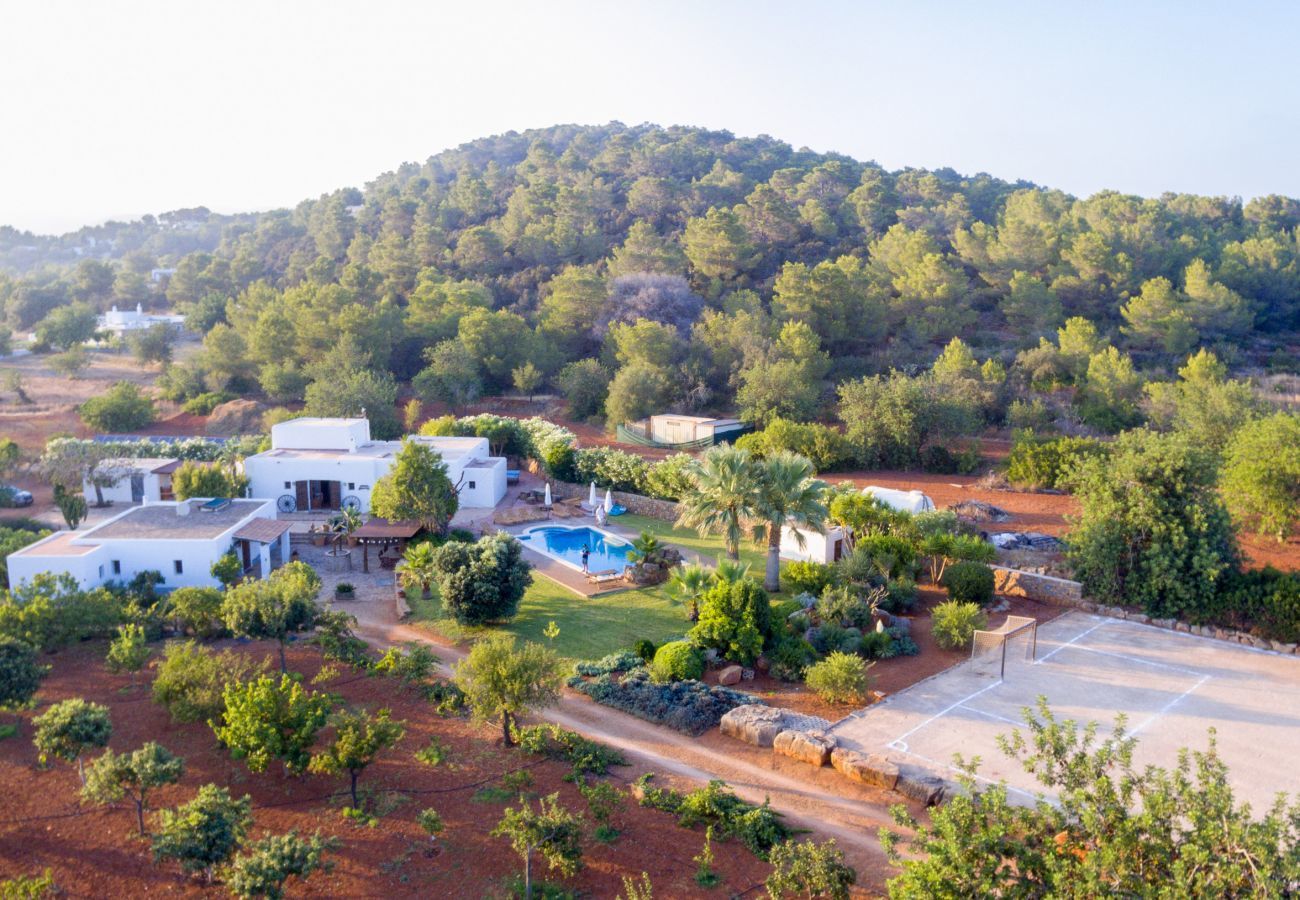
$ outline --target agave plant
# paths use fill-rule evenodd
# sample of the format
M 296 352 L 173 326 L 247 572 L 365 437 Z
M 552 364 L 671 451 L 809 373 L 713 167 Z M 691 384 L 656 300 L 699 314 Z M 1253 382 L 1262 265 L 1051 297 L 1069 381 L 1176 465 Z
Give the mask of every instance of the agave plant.
M 670 594 L 675 600 L 688 606 L 688 617 L 691 622 L 697 622 L 699 615 L 699 600 L 713 583 L 713 575 L 700 564 L 689 564 L 677 568 L 673 571 L 668 586 Z

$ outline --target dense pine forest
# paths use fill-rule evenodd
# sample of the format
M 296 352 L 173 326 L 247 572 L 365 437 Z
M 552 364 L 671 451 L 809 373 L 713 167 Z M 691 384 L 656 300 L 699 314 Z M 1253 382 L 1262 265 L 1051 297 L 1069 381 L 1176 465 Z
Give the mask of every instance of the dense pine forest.
M 917 406 L 916 396 L 969 398 L 957 426 L 938 413 L 934 428 L 970 432 L 970 414 L 990 424 L 1070 424 L 1106 432 L 1177 415 L 1176 393 L 1197 376 L 1225 385 L 1228 371 L 1295 368 L 1289 339 L 1300 327 L 1300 201 L 1275 195 L 1252 200 L 1167 194 L 1153 199 L 1106 192 L 1082 199 L 1036 185 L 941 169 L 888 171 L 874 163 L 794 148 L 770 137 L 741 138 L 724 131 L 613 124 L 596 127 L 561 126 L 482 139 L 284 211 L 220 217 L 200 208 L 55 238 L 0 231 L 0 307 L 9 326 L 54 346 L 79 314 L 117 304 L 175 308 L 205 341 L 201 355 L 166 368 L 160 386 L 177 401 L 209 393 L 255 395 L 329 414 L 392 407 L 400 389 L 456 408 L 501 390 L 561 393 L 577 415 L 617 423 L 665 409 L 737 412 L 760 423 L 841 418 L 854 434 L 853 409 Z M 859 462 L 887 462 L 888 449 L 868 447 L 870 422 L 857 421 Z M 395 412 L 376 424 L 379 433 L 398 431 Z

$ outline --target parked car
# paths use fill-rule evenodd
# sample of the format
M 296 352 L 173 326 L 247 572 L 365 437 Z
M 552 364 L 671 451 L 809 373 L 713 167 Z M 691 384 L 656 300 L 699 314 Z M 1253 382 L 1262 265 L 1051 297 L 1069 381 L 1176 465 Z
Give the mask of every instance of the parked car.
M 30 492 L 11 485 L 0 485 L 0 508 L 19 507 L 26 507 L 33 505 L 33 496 Z

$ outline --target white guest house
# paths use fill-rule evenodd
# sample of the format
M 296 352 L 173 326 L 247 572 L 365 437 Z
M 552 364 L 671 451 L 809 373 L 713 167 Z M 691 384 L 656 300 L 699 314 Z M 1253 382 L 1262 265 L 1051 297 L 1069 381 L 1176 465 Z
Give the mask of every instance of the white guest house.
M 337 510 L 344 507 L 367 513 L 370 508 L 370 495 L 376 481 L 389 472 L 401 447 L 401 441 L 372 441 L 367 418 L 297 418 L 272 426 L 271 449 L 244 459 L 244 472 L 249 479 L 251 496 L 274 499 L 277 509 L 283 513 Z M 439 453 L 447 467 L 450 480 L 458 488 L 461 507 L 492 508 L 503 499 L 506 492 L 506 459 L 490 456 L 488 439 L 475 437 L 416 437 L 411 438 Z
M 289 558 L 289 522 L 277 520 L 274 502 L 268 500 L 194 499 L 147 504 L 126 510 L 84 531 L 59 531 L 7 556 L 10 583 L 16 585 L 31 581 L 35 575 L 46 572 L 70 574 L 85 589 L 111 581 L 128 581 L 141 572 L 151 570 L 162 572 L 165 588 L 217 585 L 209 569 L 218 558 L 233 549 L 247 572 L 264 576 Z
M 173 458 L 123 458 L 106 460 L 96 467 L 96 471 L 101 477 L 98 488 L 88 479 L 84 481 L 83 490 L 87 504 L 95 505 L 101 495 L 106 502 L 118 504 L 157 502 L 173 499 L 171 476 L 181 464 L 180 460 Z

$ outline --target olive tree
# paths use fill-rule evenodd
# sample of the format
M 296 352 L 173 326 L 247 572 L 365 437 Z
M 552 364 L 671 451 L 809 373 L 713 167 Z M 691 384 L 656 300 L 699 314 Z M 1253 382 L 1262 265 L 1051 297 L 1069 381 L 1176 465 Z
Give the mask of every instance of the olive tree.
M 214 870 L 231 859 L 242 843 L 251 825 L 251 799 L 246 795 L 236 801 L 227 789 L 211 783 L 203 786 L 192 800 L 172 810 L 163 810 L 159 815 L 158 825 L 151 841 L 155 860 L 175 859 L 186 873 L 202 872 L 208 882 L 212 881 Z
M 127 796 L 135 804 L 139 834 L 145 835 L 145 812 L 150 790 L 178 782 L 184 771 L 184 761 L 156 742 L 149 742 L 131 753 L 116 754 L 110 749 L 91 763 L 81 797 L 87 801 L 103 805 L 113 804 Z
M 530 710 L 551 705 L 558 699 L 565 672 L 560 659 L 552 650 L 530 641 L 516 649 L 513 636 L 495 635 L 477 642 L 467 656 L 456 665 L 455 682 L 465 692 L 467 702 L 476 718 L 482 721 L 500 718 L 504 741 L 508 747 L 514 744 L 513 724 L 518 716 Z
M 314 773 L 337 775 L 346 772 L 350 778 L 350 793 L 353 808 L 359 808 L 357 785 L 359 776 L 382 751 L 393 746 L 405 733 L 405 723 L 391 720 L 389 710 L 383 709 L 373 716 L 365 711 L 341 711 L 332 717 L 333 735 L 326 747 L 312 757 L 308 769 Z
M 535 811 L 526 800 L 520 808 L 507 808 L 501 820 L 492 832 L 493 837 L 506 837 L 515 851 L 524 860 L 524 897 L 529 900 L 533 897 L 531 864 L 534 853 L 540 853 L 548 867 L 569 876 L 578 870 L 581 860 L 582 819 L 559 804 L 558 793 L 541 798 Z
M 321 588 L 320 577 L 303 562 L 290 562 L 264 579 L 246 582 L 230 589 L 226 594 L 222 607 L 222 619 L 231 632 L 237 635 L 257 639 L 273 639 L 278 642 L 281 673 L 286 671 L 285 645 L 290 634 L 307 630 L 313 627 L 320 613 L 316 600 Z
M 105 747 L 113 731 L 108 707 L 78 698 L 72 698 L 55 704 L 32 721 L 35 728 L 34 742 L 43 763 L 52 756 L 77 765 L 82 784 L 86 781 L 82 757 L 86 750 Z

